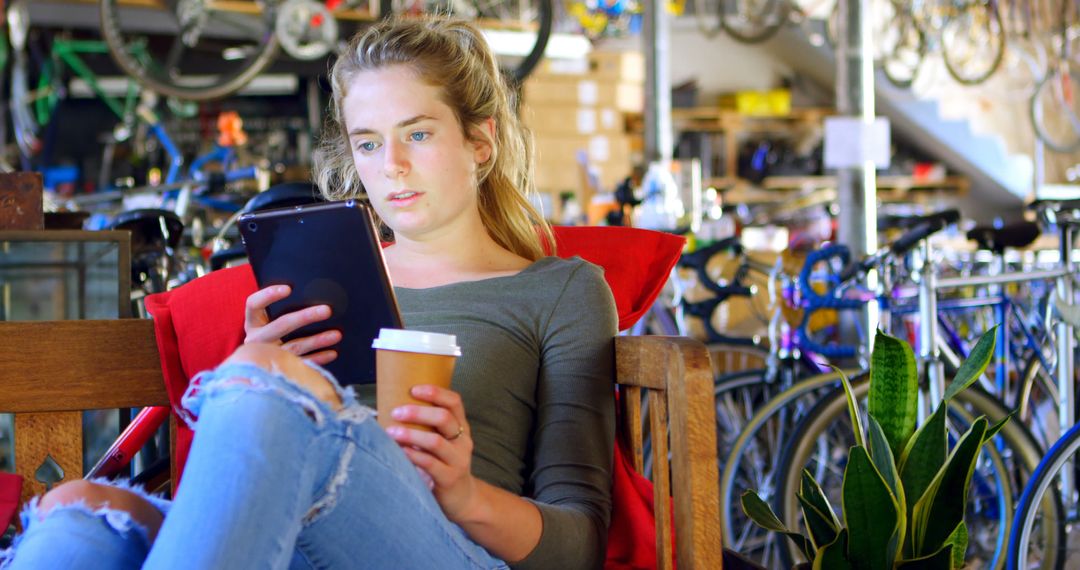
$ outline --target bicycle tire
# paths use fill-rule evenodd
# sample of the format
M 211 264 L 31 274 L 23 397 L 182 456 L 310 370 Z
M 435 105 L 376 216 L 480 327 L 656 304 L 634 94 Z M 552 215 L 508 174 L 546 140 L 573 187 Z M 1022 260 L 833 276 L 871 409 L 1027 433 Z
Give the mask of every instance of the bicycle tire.
M 779 566 L 779 542 L 782 538 L 751 523 L 741 509 L 740 495 L 747 489 L 756 488 L 766 501 L 770 495 L 775 469 L 761 463 L 778 459 L 781 448 L 773 443 L 784 440 L 784 434 L 796 424 L 818 399 L 840 385 L 840 375 L 836 372 L 811 376 L 797 381 L 794 385 L 785 389 L 759 408 L 735 440 L 721 472 L 720 493 L 721 530 L 724 544 L 770 569 Z M 858 378 L 864 373 L 853 373 Z
M 435 13 L 484 20 L 504 20 L 496 12 L 498 6 L 510 3 L 505 0 L 467 0 L 467 4 L 474 9 L 475 13 L 456 13 L 453 8 L 455 2 L 444 0 L 415 0 L 409 5 L 404 5 L 401 1 L 383 0 L 381 13 L 385 15 L 396 14 Z M 536 38 L 526 54 L 513 67 L 503 67 L 503 73 L 515 83 L 520 84 L 532 73 L 542 60 L 554 25 L 554 9 L 552 0 L 528 0 L 536 10 Z M 421 1 L 422 7 L 415 7 L 415 1 Z M 388 3 L 390 9 L 385 11 Z M 478 26 L 483 28 L 482 22 Z
M 1036 86 L 1035 91 L 1029 101 L 1029 115 L 1035 135 L 1048 147 L 1060 153 L 1068 153 L 1080 149 L 1080 114 L 1074 109 L 1067 110 L 1068 114 L 1067 121 L 1062 120 L 1054 121 L 1055 124 L 1064 124 L 1071 127 L 1071 132 L 1064 135 L 1061 140 L 1056 139 L 1057 133 L 1051 134 L 1046 123 L 1043 101 L 1046 91 L 1054 88 L 1054 83 L 1062 81 L 1061 72 L 1056 69 L 1046 74 L 1040 83 Z M 1070 73 L 1070 80 L 1075 86 L 1075 92 L 1080 92 L 1080 87 Z M 1050 92 L 1051 97 L 1054 92 Z
M 1052 447 L 1044 460 L 1039 464 L 1021 496 L 1010 534 L 1007 567 L 1011 570 L 1028 569 L 1027 550 L 1030 544 L 1031 533 L 1040 509 L 1048 504 L 1059 513 L 1065 512 L 1059 493 L 1053 489 L 1062 468 L 1069 464 L 1068 460 L 1074 456 L 1080 447 L 1080 424 L 1072 428 Z M 1058 531 L 1057 535 L 1059 547 L 1055 550 L 1050 564 L 1041 567 L 1064 568 L 1067 558 L 1062 550 L 1067 544 L 1065 525 L 1070 521 L 1060 517 L 1054 526 Z M 1038 559 L 1042 563 L 1046 563 L 1047 551 L 1043 550 Z
M 970 86 L 981 84 L 991 77 L 1001 65 L 1005 51 L 1005 29 L 996 3 L 983 0 L 967 2 L 958 17 L 947 17 L 940 32 L 942 55 L 945 67 L 950 76 L 959 83 Z M 991 42 L 980 42 L 975 38 L 974 49 L 984 54 L 987 49 L 993 49 L 992 57 L 985 69 L 980 70 L 972 75 L 967 75 L 962 72 L 960 63 L 956 61 L 956 47 L 950 48 L 949 33 L 950 29 L 958 29 L 962 31 L 981 29 L 979 18 L 974 12 L 981 9 L 987 12 L 986 22 Z M 956 28 L 950 28 L 956 22 Z
M 749 14 L 737 5 L 734 10 L 729 9 L 728 4 L 733 3 L 740 4 L 748 0 L 720 0 L 720 27 L 733 38 L 742 43 L 751 44 L 761 43 L 773 37 L 788 20 L 789 7 L 786 0 L 764 0 L 764 8 L 751 10 Z
M 121 19 L 122 11 L 132 10 L 129 15 L 138 13 L 142 18 L 157 12 L 152 8 L 135 8 L 128 6 L 120 7 L 121 0 L 99 0 L 100 24 L 102 36 L 108 46 L 112 58 L 123 71 L 144 86 L 163 95 L 196 101 L 219 99 L 239 91 L 274 61 L 279 49 L 279 44 L 275 29 L 277 3 L 260 1 L 255 3 L 263 9 L 257 20 L 266 28 L 257 39 L 253 53 L 227 72 L 206 78 L 193 76 L 181 77 L 173 70 L 162 68 L 159 63 L 148 58 L 145 62 L 132 52 L 132 46 L 126 38 Z M 181 38 L 177 29 L 170 52 L 178 47 Z M 216 21 L 213 25 L 226 26 L 232 25 Z M 145 13 L 136 10 L 150 11 Z
M 1014 397 L 1014 405 L 1019 409 L 1023 401 L 1025 404 L 1023 414 L 1018 414 L 1018 419 L 1028 426 L 1042 450 L 1048 450 L 1060 436 L 1060 425 L 1057 413 L 1058 392 L 1055 379 L 1051 377 L 1038 358 L 1032 355 L 1028 359 L 1017 387 L 1018 392 Z M 1053 405 L 1048 410 L 1045 405 L 1049 402 Z
M 828 428 L 841 426 L 848 415 L 847 400 L 843 389 L 838 389 L 817 403 L 796 429 L 797 436 L 792 439 L 780 458 L 774 505 L 778 516 L 789 528 L 799 529 L 801 509 L 796 497 L 801 484 L 802 472 L 810 462 L 814 449 L 822 447 L 820 438 Z M 1033 438 L 1021 424 L 1009 422 L 999 435 L 1006 446 L 1007 454 L 993 446 L 984 447 L 981 453 L 991 461 L 994 471 L 990 477 L 997 480 L 998 490 L 1003 481 L 1008 482 L 1007 493 L 993 493 L 991 501 L 997 503 L 997 508 L 992 510 L 991 521 L 997 521 L 997 527 L 980 527 L 974 517 L 965 516 L 971 538 L 969 545 L 979 543 L 980 530 L 989 530 L 988 540 L 981 541 L 984 547 L 982 554 L 990 558 L 983 563 L 993 561 L 992 568 L 1004 568 L 1005 552 L 1016 493 L 1011 488 L 1016 482 L 1012 480 L 1017 465 L 1007 465 L 1003 456 L 1017 457 L 1029 473 L 1034 470 L 1041 452 Z M 970 405 L 977 414 L 987 415 L 990 421 L 996 421 L 1010 413 L 997 400 L 977 387 L 970 387 L 950 402 L 950 416 L 953 422 L 960 421 L 970 424 L 976 416 L 965 408 Z M 843 428 L 844 444 L 829 446 L 829 450 L 844 452 L 844 457 L 830 457 L 819 465 L 817 477 L 826 494 L 835 489 L 831 481 L 822 480 L 822 473 L 830 467 L 842 469 L 847 448 L 853 444 L 854 436 L 849 425 Z M 787 565 L 801 561 L 801 555 L 786 541 L 781 553 Z M 856 399 L 863 399 L 869 392 L 869 382 L 860 382 L 852 386 Z M 970 501 L 968 509 L 978 508 L 977 501 Z M 978 493 L 977 487 L 972 487 L 972 492 Z M 834 501 L 833 506 L 838 508 L 838 502 Z
M 892 46 L 886 46 L 882 48 L 883 55 L 879 65 L 886 79 L 894 86 L 905 89 L 911 87 L 925 59 L 927 46 L 925 32 L 911 14 L 903 11 L 897 6 L 900 20 L 902 24 L 898 26 L 902 39 Z M 897 64 L 905 74 L 898 75 L 896 68 Z M 882 37 L 882 33 L 874 36 Z
M 697 26 L 700 32 L 708 39 L 714 38 L 720 34 L 723 29 L 720 2 L 722 0 L 694 0 L 694 15 Z

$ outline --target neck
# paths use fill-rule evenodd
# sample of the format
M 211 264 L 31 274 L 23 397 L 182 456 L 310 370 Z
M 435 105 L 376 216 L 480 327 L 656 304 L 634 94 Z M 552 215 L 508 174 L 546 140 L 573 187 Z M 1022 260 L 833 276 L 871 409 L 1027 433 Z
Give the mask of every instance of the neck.
M 446 231 L 437 236 L 425 236 L 421 238 L 406 236 L 397 236 L 396 242 L 385 250 L 385 257 L 395 286 L 422 288 L 490 277 L 514 274 L 528 266 L 531 262 L 503 248 L 492 239 L 481 224 L 478 230 Z

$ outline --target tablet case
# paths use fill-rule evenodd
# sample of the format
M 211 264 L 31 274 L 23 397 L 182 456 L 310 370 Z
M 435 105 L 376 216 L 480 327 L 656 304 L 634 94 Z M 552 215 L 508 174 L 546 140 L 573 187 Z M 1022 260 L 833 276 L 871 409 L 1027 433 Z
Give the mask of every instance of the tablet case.
M 284 283 L 293 289 L 288 297 L 268 306 L 268 316 L 273 319 L 290 312 L 320 304 L 330 305 L 332 314 L 329 319 L 303 327 L 284 337 L 285 341 L 333 329 L 343 331 L 342 341 L 331 347 L 338 352 L 337 359 L 325 366 L 343 385 L 375 383 L 375 355 L 371 344 L 381 328 L 403 328 L 402 322 L 383 256 L 378 231 L 368 206 L 353 200 L 260 211 L 241 216 L 237 222 L 259 289 Z

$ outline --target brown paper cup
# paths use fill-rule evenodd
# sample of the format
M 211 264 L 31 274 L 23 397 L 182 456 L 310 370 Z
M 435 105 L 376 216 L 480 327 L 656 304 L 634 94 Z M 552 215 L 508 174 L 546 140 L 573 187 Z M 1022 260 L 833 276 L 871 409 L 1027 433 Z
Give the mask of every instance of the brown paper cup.
M 378 421 L 384 428 L 396 425 L 431 431 L 427 427 L 414 424 L 405 424 L 392 419 L 391 412 L 397 407 L 408 404 L 431 405 L 411 397 L 410 391 L 415 385 L 430 384 L 449 389 L 457 355 L 461 353 L 454 336 L 395 329 L 382 329 L 380 336 L 373 344 L 376 349 L 376 396 Z

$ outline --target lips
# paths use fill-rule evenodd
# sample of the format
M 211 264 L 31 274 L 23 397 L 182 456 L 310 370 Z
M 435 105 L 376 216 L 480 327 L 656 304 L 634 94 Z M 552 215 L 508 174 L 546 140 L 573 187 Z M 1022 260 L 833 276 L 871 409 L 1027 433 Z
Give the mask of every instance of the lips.
M 387 196 L 387 200 L 390 205 L 397 207 L 406 207 L 416 203 L 423 194 L 422 192 L 407 190 L 403 190 L 401 191 L 395 191 Z

